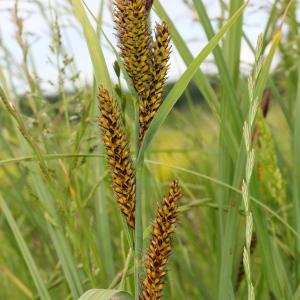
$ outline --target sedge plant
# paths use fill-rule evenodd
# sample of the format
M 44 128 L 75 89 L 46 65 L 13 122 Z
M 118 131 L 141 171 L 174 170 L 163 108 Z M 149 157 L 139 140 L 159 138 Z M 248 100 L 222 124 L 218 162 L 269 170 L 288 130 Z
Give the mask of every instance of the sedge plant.
M 53 1 L 15 1 L 1 2 L 0 59 L 0 299 L 202 299 L 300 299 L 300 270 L 299 149 L 300 115 L 299 46 L 299 7 L 296 1 L 270 1 L 259 6 L 253 1 L 233 0 L 215 3 L 218 8 L 218 19 L 211 15 L 210 2 L 199 0 L 186 0 L 175 3 L 189 20 L 176 19 L 167 1 L 131 0 L 99 1 L 99 11 L 92 10 L 87 0 Z M 86 55 L 93 69 L 93 80 L 87 84 L 83 79 L 81 49 L 75 44 L 74 31 L 87 46 Z M 248 30 L 254 14 L 264 21 L 259 30 L 263 32 L 258 49 L 253 42 L 253 30 Z M 192 22 L 191 36 L 203 36 L 203 47 L 195 43 L 192 47 L 180 25 Z M 167 81 L 168 69 L 174 76 L 177 57 L 181 71 L 175 82 Z M 253 66 L 243 62 L 245 45 L 253 58 Z M 44 27 L 31 26 L 29 14 L 38 16 Z M 201 66 L 206 60 L 215 66 L 213 76 Z M 47 46 L 42 54 L 45 65 L 41 66 L 38 46 L 45 42 Z M 6 15 L 11 16 L 12 31 L 6 30 Z M 51 87 L 54 95 L 45 94 L 45 86 Z M 112 69 L 109 50 L 116 61 Z M 154 13 L 158 22 L 151 23 Z M 110 34 L 114 30 L 115 40 Z

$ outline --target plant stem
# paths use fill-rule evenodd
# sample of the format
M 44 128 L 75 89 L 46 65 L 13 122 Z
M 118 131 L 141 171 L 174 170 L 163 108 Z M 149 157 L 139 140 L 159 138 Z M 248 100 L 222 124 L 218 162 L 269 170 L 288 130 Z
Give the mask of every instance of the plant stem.
M 142 213 L 142 205 L 141 201 L 142 191 L 141 184 L 142 180 L 143 164 L 140 164 L 136 171 L 136 197 L 135 220 L 135 299 L 138 300 L 139 298 L 139 291 L 140 279 L 139 277 L 141 269 L 141 264 L 143 248 L 143 236 Z
M 140 278 L 141 264 L 143 248 L 143 235 L 142 212 L 142 178 L 143 168 L 144 156 L 138 160 L 140 148 L 139 134 L 140 130 L 139 119 L 139 104 L 140 103 L 136 102 L 135 112 L 136 132 L 136 179 L 135 210 L 135 240 L 134 263 L 134 274 L 135 296 L 135 300 L 139 300 Z

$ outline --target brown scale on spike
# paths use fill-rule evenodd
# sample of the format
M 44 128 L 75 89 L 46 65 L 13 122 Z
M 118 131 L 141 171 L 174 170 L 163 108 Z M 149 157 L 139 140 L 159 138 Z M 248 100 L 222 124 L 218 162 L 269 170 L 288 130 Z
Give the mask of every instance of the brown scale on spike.
M 145 133 L 162 102 L 163 87 L 167 76 L 169 56 L 170 56 L 170 35 L 169 30 L 165 22 L 156 25 L 155 32 L 155 41 L 152 40 L 151 31 L 149 23 L 149 13 L 153 3 L 153 0 L 115 0 L 114 5 L 114 18 L 118 40 L 118 46 L 121 52 L 121 57 L 127 72 L 140 99 L 140 127 L 139 140 L 142 141 Z
M 130 155 L 130 151 L 124 127 L 122 123 L 121 115 L 118 106 L 117 102 L 108 92 L 105 88 L 100 87 L 98 96 L 100 113 L 99 120 L 99 124 L 102 130 L 104 144 L 107 151 L 107 160 L 111 170 L 113 189 L 116 195 L 118 203 L 123 214 L 126 216 L 128 225 L 132 228 L 134 228 L 135 220 L 134 216 L 135 206 L 135 177 L 133 164 Z
M 140 110 L 140 133 L 139 137 L 140 141 L 143 139 L 144 135 L 161 104 L 163 99 L 163 90 L 167 75 L 169 59 L 171 50 L 170 47 L 170 35 L 168 27 L 166 23 L 162 22 L 161 24 L 156 24 L 155 33 L 155 40 L 152 47 L 153 58 L 152 69 L 152 80 L 151 84 L 149 88 L 141 99 Z
M 149 12 L 152 5 L 152 1 L 138 0 L 114 0 L 114 18 L 118 40 L 118 46 L 121 52 L 121 56 L 126 70 L 133 83 L 135 89 L 141 97 L 145 91 L 149 89 L 149 86 L 152 80 L 151 69 L 152 71 L 152 55 L 151 50 L 152 40 L 149 22 Z
M 175 225 L 177 218 L 177 210 L 178 202 L 182 195 L 177 180 L 174 180 L 169 189 L 168 195 L 164 197 L 162 207 L 157 209 L 155 221 L 152 228 L 152 236 L 149 247 L 147 251 L 145 263 L 145 279 L 143 280 L 140 300 L 154 300 L 162 298 L 162 292 L 164 284 L 164 278 L 167 272 L 166 267 L 171 250 L 171 236 L 175 229 Z

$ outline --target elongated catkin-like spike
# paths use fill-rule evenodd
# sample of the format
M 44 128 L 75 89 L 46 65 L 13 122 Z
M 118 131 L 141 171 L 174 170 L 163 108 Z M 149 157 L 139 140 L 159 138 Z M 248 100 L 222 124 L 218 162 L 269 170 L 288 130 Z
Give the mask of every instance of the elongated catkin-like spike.
M 135 220 L 134 216 L 135 204 L 135 177 L 133 164 L 130 155 L 130 151 L 128 142 L 118 106 L 117 102 L 108 92 L 104 87 L 100 87 L 98 96 L 99 102 L 99 111 L 100 109 L 99 124 L 103 133 L 103 139 L 107 152 L 107 160 L 111 170 L 113 185 L 113 189 L 117 197 L 117 201 L 123 214 L 126 216 L 128 225 L 134 229 Z
M 139 140 L 142 141 L 143 137 L 162 101 L 163 88 L 166 78 L 170 53 L 170 36 L 168 28 L 165 22 L 156 25 L 155 32 L 155 42 L 152 41 L 151 32 L 149 24 L 149 13 L 153 0 L 115 0 L 115 12 L 114 10 L 116 28 L 118 40 L 118 45 L 121 51 L 121 56 L 126 70 L 132 81 L 141 101 L 140 106 L 140 127 Z
M 153 44 L 152 51 L 152 57 L 153 61 L 152 66 L 152 81 L 149 90 L 145 91 L 144 95 L 141 100 L 140 109 L 140 133 L 139 137 L 141 141 L 142 140 L 146 131 L 150 124 L 155 114 L 162 103 L 163 89 L 166 79 L 169 66 L 168 64 L 170 55 L 170 35 L 167 23 L 163 22 L 156 25 L 155 32 L 155 40 Z
M 151 75 L 152 65 L 152 53 L 151 49 L 152 41 L 149 23 L 149 11 L 152 5 L 152 0 L 115 0 L 114 3 L 115 10 L 114 11 L 114 18 L 118 40 L 118 46 L 121 52 L 121 56 L 126 70 L 133 82 L 134 87 L 140 96 L 147 90 L 149 89 L 149 86 L 152 81 Z
M 175 229 L 175 225 L 177 217 L 177 208 L 178 202 L 182 195 L 177 180 L 174 180 L 169 189 L 168 195 L 164 198 L 162 207 L 157 210 L 155 221 L 152 228 L 152 236 L 146 256 L 145 269 L 146 276 L 142 284 L 142 289 L 140 297 L 141 300 L 154 300 L 161 299 L 164 282 L 164 277 L 167 271 L 166 266 L 171 250 L 171 236 Z

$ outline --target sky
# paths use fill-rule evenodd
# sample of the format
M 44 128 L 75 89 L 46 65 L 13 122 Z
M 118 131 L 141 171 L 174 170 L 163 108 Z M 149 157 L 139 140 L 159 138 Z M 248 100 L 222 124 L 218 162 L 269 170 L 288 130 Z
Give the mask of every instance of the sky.
M 19 0 L 19 14 L 24 20 L 24 29 L 30 45 L 29 55 L 34 58 L 34 65 L 41 79 L 42 87 L 45 92 L 54 92 L 56 88 L 57 74 L 56 70 L 54 66 L 55 60 L 49 46 L 52 44 L 49 33 L 49 27 L 42 13 L 53 19 L 55 10 L 57 14 L 63 40 L 69 54 L 74 57 L 75 61 L 80 72 L 80 79 L 83 84 L 92 82 L 93 75 L 92 66 L 87 48 L 84 40 L 82 36 L 81 28 L 76 19 L 71 16 L 70 12 L 65 14 L 69 7 L 67 1 L 45 0 L 39 0 L 46 8 L 42 12 L 38 9 L 37 5 L 30 0 Z M 197 55 L 205 45 L 207 41 L 203 30 L 200 24 L 196 20 L 196 13 L 184 4 L 182 0 L 161 0 L 161 3 L 168 13 L 186 42 L 193 55 Z M 13 14 L 14 0 L 0 0 L 0 29 L 1 39 L 12 54 L 15 60 L 20 65 L 22 61 L 22 54 L 18 45 L 15 39 L 16 27 L 13 21 Z M 262 30 L 267 19 L 266 10 L 258 9 L 257 7 L 261 0 L 252 0 L 247 8 L 244 20 L 246 31 L 254 45 L 258 35 Z M 186 68 L 174 46 L 170 63 L 169 80 L 175 80 L 183 73 Z M 115 46 L 116 40 L 114 35 L 113 24 L 109 7 L 111 4 L 111 0 L 105 0 L 105 7 L 103 19 L 104 23 L 104 32 Z M 207 8 L 209 16 L 216 28 L 217 24 L 216 19 L 220 15 L 219 6 L 219 0 L 203 0 Z M 246 71 L 253 60 L 253 56 L 249 48 L 243 43 L 241 54 L 242 67 Z M 112 65 L 115 59 L 114 55 L 108 45 L 102 39 L 101 43 L 110 73 L 113 74 Z M 201 67 L 204 71 L 213 73 L 217 70 L 214 65 L 212 56 L 211 55 Z M 100 0 L 86 0 L 85 2 L 94 15 L 97 15 L 99 7 Z M 18 66 L 14 66 L 16 69 L 14 82 L 17 82 L 17 88 L 22 92 L 26 90 L 26 87 L 21 79 L 19 79 L 17 70 Z M 6 60 L 6 56 L 0 49 L 0 63 L 4 65 Z M 159 20 L 155 13 L 152 13 L 152 25 Z

